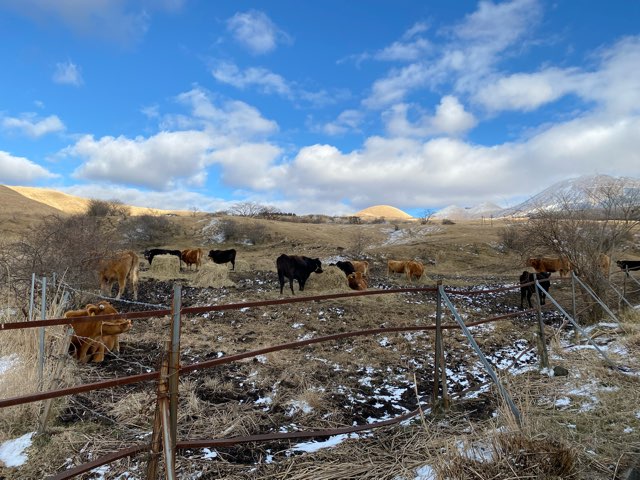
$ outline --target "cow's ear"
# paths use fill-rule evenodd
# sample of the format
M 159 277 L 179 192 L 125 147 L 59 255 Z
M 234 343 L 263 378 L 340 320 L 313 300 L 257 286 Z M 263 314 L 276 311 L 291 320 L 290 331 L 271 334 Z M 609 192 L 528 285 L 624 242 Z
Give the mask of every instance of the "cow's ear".
M 86 308 L 88 315 L 93 316 L 94 316 L 100 312 L 100 308 L 98 306 L 90 304 L 88 304 Z

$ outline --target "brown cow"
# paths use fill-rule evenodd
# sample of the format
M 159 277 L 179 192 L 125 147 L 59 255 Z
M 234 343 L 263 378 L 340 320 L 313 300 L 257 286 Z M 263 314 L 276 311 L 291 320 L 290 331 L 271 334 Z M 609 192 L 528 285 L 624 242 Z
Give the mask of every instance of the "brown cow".
M 555 272 L 559 272 L 560 276 L 563 277 L 571 270 L 571 265 L 567 257 L 532 257 L 527 260 L 526 265 L 534 268 L 537 273 L 547 272 L 551 273 Z
M 355 272 L 360 272 L 364 277 L 368 276 L 369 270 L 369 262 L 367 261 L 355 261 L 353 260 L 349 262 L 353 265 Z
M 404 271 L 406 275 L 408 280 L 411 282 L 413 278 L 420 280 L 424 273 L 424 266 L 421 262 L 415 261 L 406 262 Z
M 407 262 L 408 261 L 388 260 L 388 270 L 387 274 L 388 276 L 392 273 L 404 273 L 405 271 L 405 266 Z
M 98 267 L 100 282 L 100 289 L 102 293 L 110 295 L 113 283 L 117 280 L 119 287 L 118 293 L 115 299 L 120 299 L 126 287 L 127 279 L 131 282 L 133 291 L 133 296 L 137 301 L 138 286 L 137 288 L 139 263 L 138 256 L 132 251 L 119 252 L 108 258 L 100 260 Z
M 74 334 L 71 340 L 71 344 L 74 348 L 74 357 L 82 363 L 86 363 L 90 360 L 95 363 L 104 361 L 105 346 L 110 351 L 119 352 L 119 342 L 118 335 L 131 329 L 132 324 L 130 319 L 109 319 L 84 322 L 73 325 Z M 65 319 L 84 316 L 98 316 L 114 314 L 118 313 L 112 305 L 104 301 L 97 304 L 87 304 L 84 309 L 67 311 L 64 315 Z
M 368 285 L 366 280 L 361 272 L 357 271 L 347 276 L 347 279 L 349 287 L 354 290 L 366 290 Z
M 191 265 L 195 264 L 197 272 L 201 265 L 203 256 L 203 251 L 198 248 L 196 249 L 188 249 L 182 250 L 181 255 L 182 261 L 184 261 L 190 270 Z

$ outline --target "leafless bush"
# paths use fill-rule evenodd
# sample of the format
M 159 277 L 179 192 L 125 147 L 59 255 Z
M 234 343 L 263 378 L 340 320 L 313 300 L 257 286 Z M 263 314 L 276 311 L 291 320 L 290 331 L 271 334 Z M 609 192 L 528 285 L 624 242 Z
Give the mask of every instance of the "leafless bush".
M 370 239 L 363 231 L 358 231 L 354 236 L 352 242 L 349 247 L 349 251 L 352 256 L 356 258 L 364 258 L 366 253 L 367 247 L 370 243 Z
M 119 224 L 118 229 L 124 239 L 132 243 L 136 243 L 142 245 L 167 243 L 179 230 L 178 226 L 171 222 L 168 218 L 163 216 L 143 215 L 139 216 L 130 217 Z
M 123 246 L 116 232 L 109 223 L 98 217 L 79 215 L 64 217 L 54 215 L 47 217 L 39 224 L 30 228 L 18 241 L 6 245 L 0 253 L 0 263 L 12 276 L 14 290 L 24 292 L 28 287 L 33 272 L 39 277 L 45 276 L 51 278 L 55 272 L 60 279 L 63 275 L 69 284 L 96 284 L 95 269 L 96 261 L 119 247 Z
M 523 254 L 527 251 L 527 239 L 525 231 L 520 225 L 514 224 L 509 224 L 500 231 L 500 237 L 501 237 L 503 246 L 507 248 Z
M 444 225 L 453 225 L 456 223 L 452 220 L 447 218 L 443 218 L 441 223 Z
M 258 244 L 264 242 L 265 238 L 265 226 L 259 223 L 243 223 L 235 221 L 232 219 L 226 219 L 218 222 L 215 233 L 222 241 L 245 242 L 252 244 Z
M 91 199 L 87 208 L 86 215 L 92 217 L 121 216 L 125 217 L 130 215 L 130 208 L 122 203 L 120 200 L 115 199 L 109 200 Z

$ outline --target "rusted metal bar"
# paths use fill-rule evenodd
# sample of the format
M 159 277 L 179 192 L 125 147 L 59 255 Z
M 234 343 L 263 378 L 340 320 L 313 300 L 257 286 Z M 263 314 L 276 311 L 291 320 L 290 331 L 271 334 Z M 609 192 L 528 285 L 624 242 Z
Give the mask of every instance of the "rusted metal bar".
M 147 465 L 147 480 L 157 480 L 158 459 L 162 445 L 162 418 L 161 399 L 166 398 L 168 390 L 167 386 L 168 366 L 168 354 L 170 350 L 169 342 L 165 342 L 165 350 L 161 359 L 160 373 L 158 381 L 156 404 L 150 449 L 149 458 Z
M 177 421 L 179 380 L 180 362 L 180 352 L 181 308 L 181 285 L 175 282 L 173 296 L 173 313 L 171 323 L 171 341 L 169 359 L 169 376 L 168 380 L 169 392 L 170 433 L 172 464 L 175 464 L 175 446 L 177 439 Z M 168 455 L 165 451 L 165 457 Z
M 158 371 L 148 373 L 108 380 L 50 391 L 16 397 L 0 400 L 0 409 L 2 408 L 24 404 L 48 399 L 55 398 L 81 393 L 135 383 L 152 380 L 156 379 L 159 373 Z
M 148 444 L 142 444 L 129 447 L 106 455 L 89 462 L 64 471 L 52 476 L 46 478 L 49 480 L 66 480 L 87 472 L 93 469 L 113 462 L 122 458 L 133 456 L 143 451 L 148 448 Z
M 514 416 L 519 427 L 522 427 L 521 415 L 511 397 L 499 380 L 495 372 L 481 350 L 467 327 L 455 308 L 442 288 L 441 288 L 443 300 L 453 315 L 472 347 L 478 355 L 478 357 L 501 394 L 503 398 L 508 405 Z
M 348 332 L 274 346 L 210 360 L 181 367 L 181 371 L 185 373 L 220 365 L 266 353 L 309 345 L 325 341 L 377 334 L 435 330 L 435 325 L 422 326 L 389 327 L 352 332 Z M 55 398 L 123 385 L 153 380 L 158 377 L 159 371 L 148 372 L 148 373 L 108 380 L 51 391 L 0 400 L 0 408 L 12 406 L 44 400 L 50 398 Z M 467 326 L 474 326 L 507 319 L 531 313 L 536 310 L 530 309 L 467 323 Z M 457 324 L 442 324 L 441 329 L 455 329 L 459 328 Z

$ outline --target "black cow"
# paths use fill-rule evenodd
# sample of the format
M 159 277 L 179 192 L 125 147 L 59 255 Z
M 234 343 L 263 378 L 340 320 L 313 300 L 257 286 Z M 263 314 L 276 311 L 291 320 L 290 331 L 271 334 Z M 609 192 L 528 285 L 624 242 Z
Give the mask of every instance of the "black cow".
M 286 276 L 289 280 L 290 286 L 293 295 L 294 294 L 293 285 L 293 279 L 298 280 L 300 292 L 304 290 L 304 286 L 311 273 L 322 273 L 321 262 L 318 258 L 313 259 L 303 256 L 294 255 L 290 256 L 283 254 L 277 258 L 276 263 L 280 288 L 280 294 L 282 294 Z
M 232 265 L 232 270 L 235 270 L 235 266 L 236 250 L 234 249 L 227 250 L 210 250 L 208 256 L 212 259 L 214 263 L 218 264 L 222 264 L 230 262 Z
M 621 270 L 625 271 L 628 276 L 628 271 L 640 270 L 640 260 L 618 260 L 616 263 Z
M 339 261 L 334 264 L 330 264 L 336 266 L 341 270 L 344 272 L 347 277 L 351 274 L 355 272 L 355 269 L 352 263 L 348 261 Z
M 151 265 L 154 257 L 158 255 L 173 255 L 178 257 L 180 261 L 180 270 L 182 267 L 182 263 L 181 250 L 153 249 L 148 249 L 144 251 L 144 256 L 148 261 L 150 266 Z
M 542 289 L 539 289 L 540 302 L 541 306 L 545 304 L 546 294 L 549 290 L 550 286 L 550 279 L 551 272 L 533 273 L 524 270 L 519 278 L 521 294 L 521 301 L 520 308 L 524 309 L 523 304 L 525 297 L 530 308 L 532 308 L 531 298 L 535 291 L 535 287 L 534 280 L 537 279 Z

